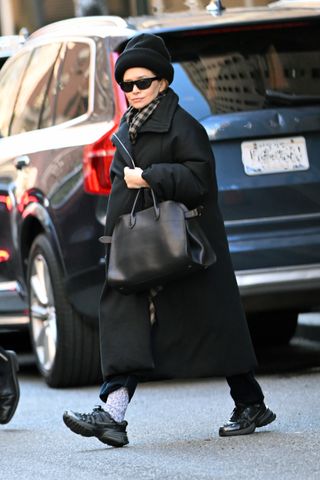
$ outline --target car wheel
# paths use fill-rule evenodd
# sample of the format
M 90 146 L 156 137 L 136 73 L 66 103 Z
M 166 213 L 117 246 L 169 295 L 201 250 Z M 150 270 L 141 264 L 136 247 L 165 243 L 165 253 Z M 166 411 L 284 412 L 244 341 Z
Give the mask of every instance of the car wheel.
M 294 335 L 297 327 L 298 312 L 294 310 L 292 311 L 278 311 L 262 312 L 248 315 L 248 323 L 253 342 L 254 344 L 263 346 L 268 345 L 287 345 Z
M 94 328 L 74 310 L 67 298 L 64 290 L 62 274 L 49 239 L 43 233 L 34 240 L 29 255 L 27 280 L 29 303 L 31 340 L 36 357 L 38 368 L 50 387 L 63 387 L 96 383 L 100 378 L 100 368 L 98 330 Z

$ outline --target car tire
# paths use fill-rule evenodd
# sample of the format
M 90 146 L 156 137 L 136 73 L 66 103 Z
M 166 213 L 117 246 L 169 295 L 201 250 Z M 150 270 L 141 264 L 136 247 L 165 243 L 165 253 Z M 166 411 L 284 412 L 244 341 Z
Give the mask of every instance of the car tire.
M 294 310 L 290 311 L 278 311 L 262 312 L 248 315 L 248 324 L 253 342 L 256 346 L 279 345 L 284 345 L 288 344 L 294 335 L 297 327 L 298 316 L 298 312 Z
M 50 241 L 46 235 L 40 234 L 34 241 L 30 250 L 28 263 L 27 282 L 29 304 L 31 341 L 36 358 L 37 365 L 47 384 L 51 387 L 65 387 L 90 384 L 98 382 L 101 376 L 99 349 L 98 330 L 76 312 L 68 300 L 64 287 L 63 276 Z

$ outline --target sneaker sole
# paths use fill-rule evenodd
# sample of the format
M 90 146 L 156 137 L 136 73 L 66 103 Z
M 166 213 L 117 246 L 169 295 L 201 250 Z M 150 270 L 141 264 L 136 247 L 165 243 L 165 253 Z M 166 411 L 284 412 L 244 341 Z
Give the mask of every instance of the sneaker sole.
M 271 410 L 267 408 L 267 409 L 261 417 L 260 417 L 248 427 L 244 429 L 236 431 L 231 431 L 229 432 L 222 429 L 219 430 L 219 436 L 223 437 L 232 436 L 246 435 L 249 434 L 254 433 L 255 429 L 258 428 L 265 426 L 273 422 L 276 418 L 276 414 L 271 411 Z
M 80 435 L 86 437 L 95 437 L 103 443 L 115 447 L 123 447 L 129 443 L 127 435 L 125 432 L 118 432 L 107 428 L 100 432 L 97 432 L 95 428 L 90 428 L 87 424 L 83 424 L 79 423 L 70 417 L 64 414 L 63 419 L 65 424 L 72 432 Z
M 256 423 L 256 427 L 262 427 L 267 425 L 273 422 L 276 418 L 276 414 L 271 411 L 268 407 L 266 411 L 261 418 L 260 417 Z
M 117 447 L 122 447 L 128 444 L 129 443 L 128 438 L 126 433 L 121 432 L 117 432 L 110 430 L 106 429 L 102 434 L 95 435 L 101 442 L 110 446 Z

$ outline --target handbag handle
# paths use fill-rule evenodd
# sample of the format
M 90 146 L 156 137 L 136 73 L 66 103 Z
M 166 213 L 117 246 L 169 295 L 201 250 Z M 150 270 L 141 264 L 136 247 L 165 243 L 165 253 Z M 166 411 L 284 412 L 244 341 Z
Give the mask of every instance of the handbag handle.
M 130 221 L 129 225 L 131 229 L 135 226 L 136 220 L 135 214 L 135 210 L 140 193 L 143 189 L 141 189 L 143 188 L 139 189 L 135 198 L 132 209 L 130 215 Z M 155 220 L 159 220 L 160 216 L 160 211 L 156 198 L 155 194 L 153 190 L 154 189 L 150 189 L 152 197 L 153 202 L 153 206 L 155 213 Z
M 112 136 L 112 140 L 115 145 L 119 148 L 122 153 L 123 157 L 127 163 L 131 164 L 135 168 L 136 166 L 134 160 L 129 150 L 125 144 L 119 136 L 115 132 Z M 134 201 L 132 209 L 130 215 L 130 227 L 133 228 L 136 222 L 135 215 L 135 210 L 140 193 L 143 188 L 139 189 Z M 155 219 L 158 220 L 160 216 L 160 210 L 153 189 L 150 188 L 152 197 L 154 210 L 155 210 Z M 185 218 L 192 218 L 196 216 L 200 216 L 202 212 L 200 211 L 204 208 L 201 206 L 192 210 L 185 211 Z M 110 243 L 106 241 L 105 239 L 104 243 Z M 100 237 L 103 238 L 108 238 L 106 237 Z

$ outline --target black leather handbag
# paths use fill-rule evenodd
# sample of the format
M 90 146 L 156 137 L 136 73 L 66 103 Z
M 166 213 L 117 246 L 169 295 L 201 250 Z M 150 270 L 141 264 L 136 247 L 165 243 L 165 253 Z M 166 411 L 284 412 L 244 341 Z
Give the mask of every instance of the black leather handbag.
M 112 237 L 101 237 L 100 241 L 111 244 L 108 257 L 107 272 L 107 283 L 121 292 L 127 294 L 148 290 L 153 287 L 162 285 L 198 270 L 207 268 L 216 261 L 216 256 L 211 246 L 198 222 L 197 218 L 201 213 L 201 208 L 190 210 L 183 204 L 170 200 L 158 203 L 153 190 L 151 190 L 153 206 L 141 211 L 136 211 L 136 206 L 141 190 L 138 190 L 131 212 L 123 215 L 118 218 L 113 231 Z M 134 166 L 133 159 L 129 153 L 131 160 Z
M 111 243 L 107 271 L 107 281 L 110 286 L 119 290 L 124 293 L 140 292 L 168 282 L 201 269 L 207 268 L 215 262 L 216 258 L 212 248 L 197 221 L 197 216 L 201 213 L 200 209 L 189 210 L 181 203 L 173 201 L 165 201 L 158 204 L 152 190 L 153 206 L 144 210 L 135 212 L 136 204 L 140 193 L 139 189 L 131 213 L 120 216 L 117 221 L 113 231 L 112 237 L 101 237 L 102 242 Z

